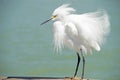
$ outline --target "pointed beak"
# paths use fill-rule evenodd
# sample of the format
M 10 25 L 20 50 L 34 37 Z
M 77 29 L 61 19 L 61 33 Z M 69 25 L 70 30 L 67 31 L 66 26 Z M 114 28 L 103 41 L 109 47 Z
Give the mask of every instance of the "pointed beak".
M 55 19 L 57 15 L 54 15 L 49 19 L 40 24 L 41 25 L 42 25 L 48 22 L 53 19 Z
M 53 19 L 51 18 L 41 23 L 40 25 L 42 25 L 50 21 L 51 20 Z

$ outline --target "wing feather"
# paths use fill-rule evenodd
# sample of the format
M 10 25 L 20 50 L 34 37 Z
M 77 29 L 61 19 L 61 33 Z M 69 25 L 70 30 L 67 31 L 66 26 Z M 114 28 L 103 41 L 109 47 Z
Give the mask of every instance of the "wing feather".
M 87 13 L 80 15 L 78 15 L 76 19 L 77 21 L 75 23 L 78 30 L 78 35 L 79 33 L 80 40 L 84 40 L 84 44 L 85 46 L 89 46 L 93 48 L 98 51 L 100 51 L 100 46 L 104 41 L 106 37 L 110 30 L 109 26 L 110 26 L 108 15 L 105 10 L 101 10 L 96 12 Z

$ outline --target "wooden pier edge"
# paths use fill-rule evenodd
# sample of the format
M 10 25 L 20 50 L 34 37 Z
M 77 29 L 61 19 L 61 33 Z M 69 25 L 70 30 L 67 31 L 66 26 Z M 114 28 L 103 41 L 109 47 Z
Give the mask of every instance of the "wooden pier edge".
M 99 80 L 97 79 L 82 79 L 78 77 L 73 78 L 67 77 L 10 77 L 0 76 L 0 80 Z

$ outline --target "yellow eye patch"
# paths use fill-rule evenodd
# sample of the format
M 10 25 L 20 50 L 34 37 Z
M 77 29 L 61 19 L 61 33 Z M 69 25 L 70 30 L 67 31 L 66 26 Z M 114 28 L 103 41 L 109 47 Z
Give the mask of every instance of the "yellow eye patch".
M 57 17 L 57 15 L 53 15 L 52 17 L 53 19 Z

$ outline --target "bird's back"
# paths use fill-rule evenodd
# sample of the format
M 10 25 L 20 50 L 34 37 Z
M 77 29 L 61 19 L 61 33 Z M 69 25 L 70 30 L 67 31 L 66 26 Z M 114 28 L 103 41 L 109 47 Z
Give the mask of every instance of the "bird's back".
M 100 11 L 89 13 L 78 15 L 74 15 L 74 14 L 69 16 L 68 18 L 68 22 L 73 24 L 76 29 L 78 34 L 74 36 L 75 35 L 71 35 L 74 34 L 74 31 L 70 33 L 71 32 L 67 33 L 69 32 L 66 33 L 69 34 L 70 38 L 68 39 L 71 39 L 72 43 L 72 47 L 75 47 L 76 49 L 76 45 L 78 48 L 84 48 L 82 49 L 86 52 L 91 52 L 92 50 L 93 49 L 97 51 L 100 51 L 100 47 L 104 41 L 109 31 L 109 19 L 107 14 L 104 10 L 100 10 Z M 69 27 L 71 26 L 67 25 L 66 28 L 67 30 Z M 77 45 L 81 45 L 79 47 Z M 73 29 L 72 27 L 71 29 Z

